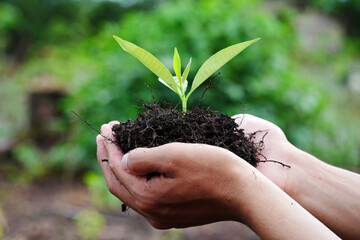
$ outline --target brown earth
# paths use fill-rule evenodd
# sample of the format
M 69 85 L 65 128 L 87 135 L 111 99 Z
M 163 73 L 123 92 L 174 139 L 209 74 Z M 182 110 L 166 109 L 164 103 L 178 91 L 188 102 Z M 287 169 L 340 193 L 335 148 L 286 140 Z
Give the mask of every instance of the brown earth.
M 77 182 L 70 184 L 64 184 L 58 181 L 50 180 L 43 180 L 30 186 L 26 186 L 17 184 L 11 184 L 4 181 L 0 182 L 0 198 L 3 211 L 3 220 L 0 224 L 3 225 L 5 236 L 1 239 L 8 240 L 73 240 L 81 239 L 78 234 L 75 222 L 75 217 L 78 212 L 85 209 L 96 209 L 91 203 L 91 195 L 85 186 L 81 183 Z M 147 223 L 143 217 L 131 210 L 126 213 L 122 213 L 120 208 L 116 210 L 104 209 L 97 209 L 104 216 L 106 220 L 106 224 L 101 234 L 97 239 L 102 240 L 158 240 L 177 239 L 190 240 L 253 239 L 259 239 L 259 237 L 246 226 L 235 222 L 223 222 L 185 229 L 178 231 L 171 230 L 163 231 L 157 230 Z
M 218 114 L 217 112 L 196 107 L 185 113 L 179 111 L 165 103 L 164 107 L 154 103 L 149 105 L 144 103 L 145 113 L 139 113 L 137 118 L 133 121 L 129 120 L 112 127 L 116 141 L 115 142 L 124 153 L 129 151 L 138 147 L 155 147 L 171 142 L 200 143 L 218 146 L 231 151 L 255 167 L 259 161 L 258 157 L 262 147 L 260 143 L 254 143 L 251 139 L 253 135 L 247 136 L 244 134 L 244 130 L 240 128 L 233 118 L 225 114 Z

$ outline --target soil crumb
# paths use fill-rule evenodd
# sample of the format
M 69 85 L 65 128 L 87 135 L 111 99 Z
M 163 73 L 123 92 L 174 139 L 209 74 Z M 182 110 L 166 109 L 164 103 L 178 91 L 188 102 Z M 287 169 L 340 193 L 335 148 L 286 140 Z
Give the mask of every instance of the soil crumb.
M 153 147 L 172 142 L 195 143 L 209 144 L 227 149 L 256 167 L 260 161 L 258 157 L 263 147 L 261 144 L 251 141 L 251 136 L 246 136 L 243 129 L 240 128 L 233 118 L 225 114 L 219 114 L 215 111 L 198 107 L 195 107 L 191 110 L 184 113 L 180 112 L 167 104 L 163 107 L 154 103 L 152 104 L 144 104 L 145 112 L 138 114 L 137 119 L 124 122 L 113 126 L 115 141 L 116 145 L 125 153 L 138 147 Z

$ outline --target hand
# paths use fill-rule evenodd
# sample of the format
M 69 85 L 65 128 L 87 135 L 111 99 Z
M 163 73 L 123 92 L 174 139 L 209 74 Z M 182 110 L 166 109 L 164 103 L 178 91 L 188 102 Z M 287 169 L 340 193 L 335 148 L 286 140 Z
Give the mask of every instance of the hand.
M 159 229 L 194 226 L 224 220 L 232 220 L 244 223 L 250 227 L 264 239 L 337 239 L 335 235 L 321 223 L 252 166 L 229 151 L 215 146 L 200 144 L 172 143 L 152 148 L 138 148 L 125 155 L 111 142 L 98 135 L 97 140 L 97 156 L 107 183 L 109 190 L 126 204 L 145 217 L 151 225 Z M 107 138 L 113 139 L 110 125 L 102 125 L 102 134 Z M 108 158 L 108 162 L 101 160 Z
M 282 189 L 286 192 L 290 191 L 293 185 L 290 177 L 289 176 L 296 160 L 299 156 L 299 150 L 290 143 L 288 141 L 284 133 L 279 127 L 272 123 L 263 119 L 247 114 L 239 114 L 233 117 L 239 125 L 239 127 L 244 129 L 245 134 L 249 135 L 256 133 L 253 137 L 253 142 L 258 142 L 263 141 L 264 145 L 264 149 L 261 151 L 261 155 L 257 156 L 262 160 L 269 160 L 278 161 L 291 167 L 285 167 L 278 163 L 270 162 L 260 162 L 257 167 L 257 169 Z
M 97 139 L 98 151 L 98 159 L 110 191 L 130 207 L 144 216 L 154 227 L 162 229 L 173 227 L 182 227 L 198 225 L 223 220 L 238 220 L 239 194 L 247 189 L 246 185 L 249 177 L 254 178 L 253 167 L 230 152 L 222 148 L 201 144 L 172 143 L 153 148 L 139 148 L 124 156 L 114 144 L 98 135 Z M 110 125 L 103 125 L 102 130 L 103 135 L 113 139 Z M 108 158 L 109 163 L 100 161 Z
M 291 166 L 291 168 L 282 167 L 281 165 L 269 162 L 259 163 L 257 169 L 283 190 L 290 196 L 297 201 L 311 213 L 335 232 L 344 239 L 352 239 L 360 234 L 359 228 L 360 218 L 358 213 L 360 209 L 359 199 L 360 193 L 353 190 L 355 186 L 360 186 L 360 176 L 345 170 L 331 166 L 321 161 L 313 156 L 298 149 L 290 143 L 287 140 L 281 129 L 275 125 L 265 120 L 249 115 L 244 115 L 240 114 L 235 116 L 237 122 L 245 131 L 248 134 L 261 130 L 265 130 L 269 133 L 264 137 L 264 144 L 265 148 L 261 153 L 269 160 L 276 160 Z M 263 135 L 260 131 L 256 136 L 255 142 L 262 140 Z

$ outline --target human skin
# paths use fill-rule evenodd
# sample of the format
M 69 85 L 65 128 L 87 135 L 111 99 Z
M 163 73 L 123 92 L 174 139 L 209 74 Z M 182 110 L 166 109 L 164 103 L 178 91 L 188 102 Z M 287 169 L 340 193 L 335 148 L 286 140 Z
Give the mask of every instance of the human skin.
M 332 166 L 321 161 L 315 157 L 297 148 L 286 139 L 285 135 L 281 129 L 272 123 L 257 117 L 250 115 L 240 114 L 234 117 L 241 128 L 244 128 L 246 133 L 250 133 L 260 130 L 267 130 L 268 133 L 264 139 L 265 148 L 261 153 L 268 159 L 272 159 L 282 162 L 291 166 L 290 170 L 278 164 L 268 163 L 259 163 L 257 169 L 278 186 L 307 210 L 339 236 L 343 239 L 355 239 L 360 238 L 360 175 L 343 169 Z M 257 134 L 255 141 L 259 141 L 263 134 Z
M 112 143 L 98 135 L 97 140 L 98 149 L 97 156 L 109 189 L 112 193 L 133 209 L 141 214 L 155 227 L 161 229 L 192 226 L 226 220 L 232 220 L 244 223 L 250 227 L 260 236 L 265 239 L 339 239 L 330 230 L 255 168 L 234 154 L 224 149 L 218 147 L 200 144 L 173 143 L 153 148 L 138 148 L 125 155 Z M 113 138 L 110 125 L 103 125 L 101 133 L 109 138 Z M 155 172 L 159 174 L 148 179 L 148 174 Z M 109 163 L 100 161 L 108 158 Z

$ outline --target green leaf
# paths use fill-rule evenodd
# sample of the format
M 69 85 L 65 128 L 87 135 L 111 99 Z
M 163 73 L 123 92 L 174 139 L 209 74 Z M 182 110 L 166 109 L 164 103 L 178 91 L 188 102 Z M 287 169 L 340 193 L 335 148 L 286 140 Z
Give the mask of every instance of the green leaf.
M 178 94 L 180 94 L 178 91 L 177 86 L 173 78 L 171 73 L 169 71 L 157 58 L 147 51 L 143 49 L 132 43 L 122 39 L 120 37 L 113 35 L 113 36 L 122 48 L 125 51 L 129 53 L 139 60 L 142 63 L 151 71 L 160 78 L 173 90 Z
M 181 93 L 185 93 L 188 85 L 188 81 L 186 80 L 182 82 L 182 91 L 181 88 L 180 83 L 177 77 L 178 76 L 174 76 L 173 78 L 177 86 L 178 92 L 182 94 L 181 95 L 185 96 Z M 173 91 L 175 91 L 169 87 L 161 78 L 158 78 L 159 82 L 160 82 Z
M 182 82 L 185 82 L 187 78 L 189 73 L 192 60 L 192 58 L 190 58 L 189 62 L 186 67 L 183 73 L 181 79 L 182 77 Z
M 181 82 L 181 60 L 178 52 L 176 46 L 174 50 L 173 66 L 175 74 L 179 80 Z M 181 84 L 183 83 L 179 83 Z
M 179 84 L 176 82 L 177 77 L 173 77 L 174 80 L 177 85 L 178 92 L 177 90 L 177 92 L 170 87 L 163 79 L 159 78 L 158 79 L 159 82 L 163 84 L 170 89 L 176 93 L 181 93 L 180 90 Z
M 232 45 L 219 51 L 213 55 L 207 60 L 205 61 L 198 71 L 195 77 L 190 91 L 186 98 L 188 98 L 193 91 L 198 87 L 206 80 L 215 72 L 219 69 L 225 64 L 237 55 L 242 51 L 253 43 L 259 40 L 260 38 Z

